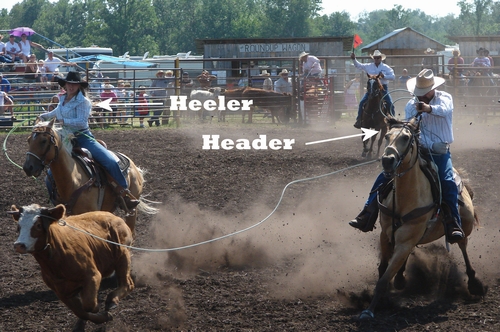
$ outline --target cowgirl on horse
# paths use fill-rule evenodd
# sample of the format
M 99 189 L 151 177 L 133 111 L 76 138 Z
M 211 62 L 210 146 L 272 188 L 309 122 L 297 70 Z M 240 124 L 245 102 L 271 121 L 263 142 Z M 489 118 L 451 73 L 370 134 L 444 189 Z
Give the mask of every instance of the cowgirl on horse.
M 87 95 L 88 82 L 82 80 L 78 72 L 68 72 L 66 78 L 58 78 L 58 84 L 66 90 L 66 93 L 60 97 L 60 101 L 56 108 L 50 112 L 44 113 L 39 116 L 41 120 L 48 120 L 54 118 L 67 130 L 73 132 L 77 142 L 80 147 L 88 150 L 92 155 L 93 159 L 103 167 L 112 179 L 111 184 L 113 186 L 115 194 L 120 198 L 120 206 L 128 213 L 132 213 L 140 202 L 133 196 L 128 188 L 128 184 L 117 162 L 111 152 L 96 140 L 90 131 L 88 121 L 91 113 L 92 103 Z

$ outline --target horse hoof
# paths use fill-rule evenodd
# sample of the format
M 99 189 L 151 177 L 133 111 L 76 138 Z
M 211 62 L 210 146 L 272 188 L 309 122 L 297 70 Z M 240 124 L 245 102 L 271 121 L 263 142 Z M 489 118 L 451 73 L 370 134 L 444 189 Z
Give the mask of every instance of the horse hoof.
M 479 296 L 483 296 L 487 293 L 488 287 L 485 287 L 480 280 L 479 280 L 475 278 L 473 279 L 469 279 L 468 284 L 468 289 L 470 294 L 472 295 Z
M 404 276 L 400 277 L 396 277 L 394 280 L 394 288 L 397 290 L 403 290 L 405 288 L 406 284 L 406 280 Z
M 374 319 L 374 315 L 371 311 L 367 309 L 367 310 L 362 311 L 362 312 L 359 317 L 360 320 L 370 320 Z

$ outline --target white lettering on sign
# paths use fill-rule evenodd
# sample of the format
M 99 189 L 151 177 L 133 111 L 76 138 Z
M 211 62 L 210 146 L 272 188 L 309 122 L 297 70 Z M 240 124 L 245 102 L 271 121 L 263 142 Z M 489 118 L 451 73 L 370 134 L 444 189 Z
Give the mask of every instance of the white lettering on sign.
M 216 111 L 214 110 L 222 111 L 226 111 L 226 103 L 225 96 L 219 96 L 217 101 L 211 99 L 203 101 L 203 105 L 200 100 L 195 99 L 191 100 L 187 104 L 187 96 L 170 96 L 171 104 L 170 111 L 187 111 L 188 109 L 194 111 L 199 111 L 202 107 L 208 111 Z M 253 100 L 229 100 L 227 103 L 227 108 L 231 111 L 249 111 L 251 106 L 253 105 Z
M 258 44 L 238 44 L 238 48 L 240 53 L 253 53 L 257 52 L 259 53 L 280 52 L 309 52 L 310 50 L 309 43 L 272 43 L 268 44 L 260 43 Z
M 267 139 L 267 135 L 259 135 L 259 138 L 255 139 L 251 141 L 247 139 L 238 139 L 235 141 L 226 138 L 221 141 L 220 139 L 220 135 L 202 135 L 203 142 L 202 149 L 205 150 L 218 150 L 222 148 L 224 150 L 230 150 L 234 149 L 241 150 L 267 150 L 268 148 L 272 150 L 291 150 L 294 143 L 295 145 L 295 139 L 271 139 L 268 143 Z

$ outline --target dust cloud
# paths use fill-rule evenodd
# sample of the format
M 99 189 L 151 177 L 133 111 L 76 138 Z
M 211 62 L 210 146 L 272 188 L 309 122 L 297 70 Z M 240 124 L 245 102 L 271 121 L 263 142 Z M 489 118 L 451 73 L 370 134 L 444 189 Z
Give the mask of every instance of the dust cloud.
M 140 270 L 139 280 L 143 282 L 153 282 L 161 276 L 172 275 L 176 278 L 188 277 L 193 274 L 225 267 L 236 269 L 265 269 L 273 266 L 273 286 L 269 290 L 270 296 L 281 298 L 305 298 L 323 296 L 345 297 L 350 304 L 364 297 L 373 291 L 378 275 L 378 248 L 379 226 L 374 232 L 362 233 L 349 226 L 348 221 L 354 218 L 364 204 L 373 179 L 367 181 L 348 175 L 336 175 L 304 184 L 293 185 L 285 194 L 282 204 L 273 215 L 259 226 L 230 237 L 191 248 L 166 252 L 135 255 L 133 262 L 135 272 Z M 151 227 L 155 237 L 151 243 L 154 248 L 177 248 L 206 241 L 250 227 L 267 217 L 273 209 L 263 202 L 254 202 L 243 214 L 227 215 L 200 209 L 197 205 L 187 203 L 178 198 L 168 203 L 156 217 Z M 452 298 L 466 293 L 465 266 L 462 255 L 457 245 L 451 246 L 451 252 L 446 252 L 444 238 L 432 244 L 416 248 L 410 257 L 407 269 L 407 286 L 405 292 L 411 294 L 441 296 Z M 492 282 L 498 277 L 500 259 L 496 254 L 500 248 L 497 238 L 498 230 L 495 222 L 486 218 L 481 226 L 476 228 L 471 235 L 469 243 L 469 256 L 478 276 L 487 283 Z M 462 151 L 476 147 L 498 148 L 498 135 L 492 126 L 476 126 L 462 121 L 457 125 L 454 151 Z M 493 206 L 494 196 L 482 203 L 486 206 Z M 482 228 L 496 229 L 496 233 Z

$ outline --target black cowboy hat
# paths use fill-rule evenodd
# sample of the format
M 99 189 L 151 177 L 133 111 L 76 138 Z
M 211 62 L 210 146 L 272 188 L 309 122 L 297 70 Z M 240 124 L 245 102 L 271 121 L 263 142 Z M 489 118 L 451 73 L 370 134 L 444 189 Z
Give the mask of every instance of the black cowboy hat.
M 87 88 L 88 86 L 88 82 L 82 80 L 79 72 L 71 71 L 69 71 L 65 78 L 59 78 L 57 79 L 58 83 L 61 87 L 64 87 L 66 83 L 76 83 L 80 84 L 83 88 Z

